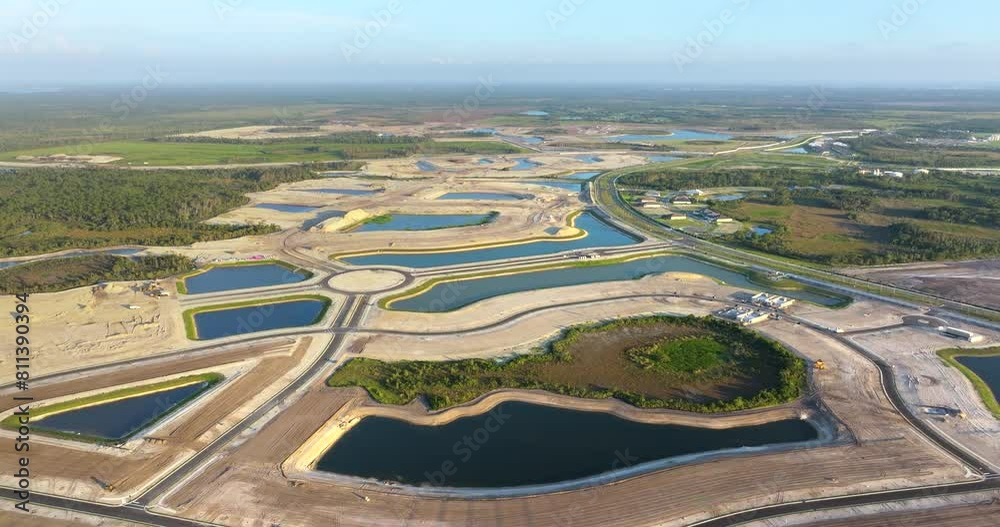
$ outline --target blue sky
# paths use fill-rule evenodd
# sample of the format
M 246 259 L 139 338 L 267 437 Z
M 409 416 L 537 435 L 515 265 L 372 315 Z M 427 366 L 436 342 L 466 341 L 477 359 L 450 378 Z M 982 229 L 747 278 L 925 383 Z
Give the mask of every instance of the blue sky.
M 807 83 L 812 82 L 877 83 L 1000 83 L 999 2 L 983 0 L 846 0 L 823 2 L 780 0 L 506 0 L 499 2 L 428 0 L 5 0 L 0 7 L 0 66 L 5 82 L 127 82 L 141 78 L 146 68 L 159 67 L 178 82 L 461 82 L 487 73 L 507 82 Z

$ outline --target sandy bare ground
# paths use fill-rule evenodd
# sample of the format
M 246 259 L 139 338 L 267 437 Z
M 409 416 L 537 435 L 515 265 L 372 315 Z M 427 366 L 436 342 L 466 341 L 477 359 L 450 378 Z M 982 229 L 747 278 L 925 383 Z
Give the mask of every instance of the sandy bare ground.
M 975 304 L 1000 310 L 1000 260 L 988 260 L 986 261 L 930 263 L 911 264 L 867 270 L 850 270 L 846 272 L 877 281 L 926 292 L 954 300 Z
M 747 523 L 743 527 L 879 527 L 885 526 L 902 527 L 952 527 L 990 527 L 995 524 L 993 517 L 1000 513 L 1000 491 L 992 491 L 959 495 L 912 500 L 807 513 Z
M 17 156 L 16 160 L 22 162 L 30 163 L 53 164 L 79 164 L 96 165 L 107 164 L 119 161 L 124 158 L 106 155 L 66 154 L 62 153 L 43 156 Z
M 200 450 L 286 384 L 325 348 L 327 338 L 304 338 L 294 346 L 284 345 L 267 350 L 257 346 L 191 361 L 178 360 L 145 368 L 129 368 L 93 378 L 83 378 L 45 386 L 29 392 L 39 401 L 57 400 L 88 391 L 99 391 L 102 384 L 116 387 L 153 381 L 166 370 L 173 375 L 190 371 L 194 364 L 228 375 L 225 383 L 178 413 L 120 447 L 104 447 L 35 436 L 34 441 L 41 447 L 32 450 L 32 463 L 40 468 L 33 474 L 33 488 L 37 491 L 100 501 L 115 501 L 131 496 L 173 465 Z M 16 453 L 12 449 L 0 453 L 0 463 L 16 463 Z M 0 484 L 12 485 L 11 477 L 1 476 Z M 0 432 L 1 436 L 10 437 L 10 432 Z
M 68 511 L 43 507 L 32 504 L 30 513 L 14 512 L 6 510 L 0 511 L 0 525 L 22 527 L 136 527 L 140 525 L 136 523 L 86 515 Z
M 59 293 L 37 294 L 30 296 L 32 348 L 32 372 L 36 375 L 83 368 L 91 365 L 172 351 L 189 345 L 185 338 L 180 306 L 171 282 L 165 280 L 162 285 L 172 293 L 170 298 L 155 299 L 144 295 L 139 288 L 142 283 L 113 283 L 104 288 L 86 287 Z M 14 317 L 1 317 L 0 332 L 14 334 Z M 13 357 L 9 353 L 0 356 L 0 372 L 12 369 Z M 139 306 L 133 311 L 129 306 Z
M 254 521 L 302 525 L 327 525 L 331 520 L 343 525 L 398 525 L 432 521 L 437 525 L 553 525 L 562 524 L 606 526 L 681 525 L 702 518 L 765 503 L 963 479 L 964 470 L 915 435 L 901 418 L 894 415 L 880 388 L 877 369 L 854 352 L 814 330 L 784 322 L 770 322 L 760 329 L 769 336 L 778 339 L 810 358 L 824 358 L 832 367 L 815 379 L 817 389 L 831 409 L 860 443 L 787 453 L 725 459 L 683 466 L 591 489 L 535 497 L 501 500 L 445 500 L 399 495 L 390 488 L 367 485 L 363 489 L 311 481 L 290 484 L 277 467 L 355 398 L 349 391 L 316 387 L 230 454 L 225 460 L 218 462 L 168 499 L 168 505 L 185 515 L 229 525 L 247 525 Z
M 905 400 L 918 415 L 922 414 L 941 431 L 954 440 L 972 449 L 994 465 L 996 470 L 1000 470 L 1000 422 L 986 409 L 970 381 L 956 369 L 949 366 L 938 358 L 936 351 L 956 347 L 970 347 L 968 343 L 949 338 L 930 328 L 908 327 L 851 337 L 854 341 L 882 357 L 893 365 L 899 389 Z M 927 406 L 958 408 L 967 413 L 967 420 L 934 418 L 923 413 Z M 987 346 L 1000 342 L 1000 333 L 976 330 L 987 335 L 988 340 L 976 346 Z

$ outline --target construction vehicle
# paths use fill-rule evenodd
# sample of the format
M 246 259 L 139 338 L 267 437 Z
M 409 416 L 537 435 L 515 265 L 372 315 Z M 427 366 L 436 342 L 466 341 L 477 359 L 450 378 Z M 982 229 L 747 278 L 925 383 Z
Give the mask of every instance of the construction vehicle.
M 815 361 L 814 366 L 815 370 L 819 371 L 823 371 L 827 369 L 827 367 L 824 361 L 822 360 L 819 360 Z

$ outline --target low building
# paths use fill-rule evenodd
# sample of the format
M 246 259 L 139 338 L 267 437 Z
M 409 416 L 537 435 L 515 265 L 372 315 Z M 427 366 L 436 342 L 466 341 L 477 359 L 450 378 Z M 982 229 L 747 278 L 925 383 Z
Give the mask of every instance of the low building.
M 765 293 L 759 293 L 751 298 L 751 303 L 759 306 L 782 310 L 794 305 L 795 300 L 787 297 Z
M 717 224 L 726 224 L 733 223 L 734 219 L 727 217 L 719 216 L 712 221 Z
M 687 219 L 689 217 L 685 214 L 681 213 L 672 213 L 664 217 L 670 221 L 678 221 Z
M 768 313 L 744 306 L 734 306 L 715 313 L 718 317 L 747 326 L 763 322 L 771 318 Z
M 681 195 L 673 198 L 672 203 L 675 205 L 692 205 L 693 201 L 690 196 L 685 195 Z
M 916 169 L 915 171 L 914 169 L 914 174 L 919 175 L 926 175 L 930 174 L 930 170 L 926 169 Z
M 645 202 L 640 206 L 644 209 L 662 209 L 663 207 L 662 203 L 657 202 L 645 203 Z
M 644 195 L 648 197 L 659 198 L 661 197 L 661 193 L 657 191 L 647 191 Z
M 884 175 L 888 177 L 898 178 L 902 178 L 906 175 L 902 172 L 896 171 L 886 171 L 885 170 Z
M 969 331 L 951 327 L 945 327 L 944 334 L 948 336 L 964 340 L 974 344 L 982 342 L 984 337 Z
M 994 134 L 990 136 L 989 135 L 988 141 L 993 142 L 1000 142 L 1000 134 Z

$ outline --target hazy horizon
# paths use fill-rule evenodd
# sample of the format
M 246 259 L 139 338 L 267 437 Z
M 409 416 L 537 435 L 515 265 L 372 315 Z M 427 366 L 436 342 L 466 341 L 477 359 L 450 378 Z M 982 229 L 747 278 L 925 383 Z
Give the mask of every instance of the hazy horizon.
M 637 0 L 611 3 L 594 0 L 509 0 L 505 3 L 458 6 L 446 1 L 364 0 L 334 6 L 315 0 L 266 1 L 214 0 L 79 3 L 72 0 L 13 0 L 0 7 L 5 37 L 0 50 L 0 68 L 12 74 L 3 81 L 6 86 L 56 86 L 135 83 L 153 69 L 177 84 L 468 84 L 490 75 L 500 84 L 799 85 L 981 87 L 1000 85 L 1000 57 L 993 21 L 1000 19 L 1000 6 L 986 2 L 935 3 L 924 0 L 846 0 L 832 6 L 788 1 L 726 0 L 677 3 Z

